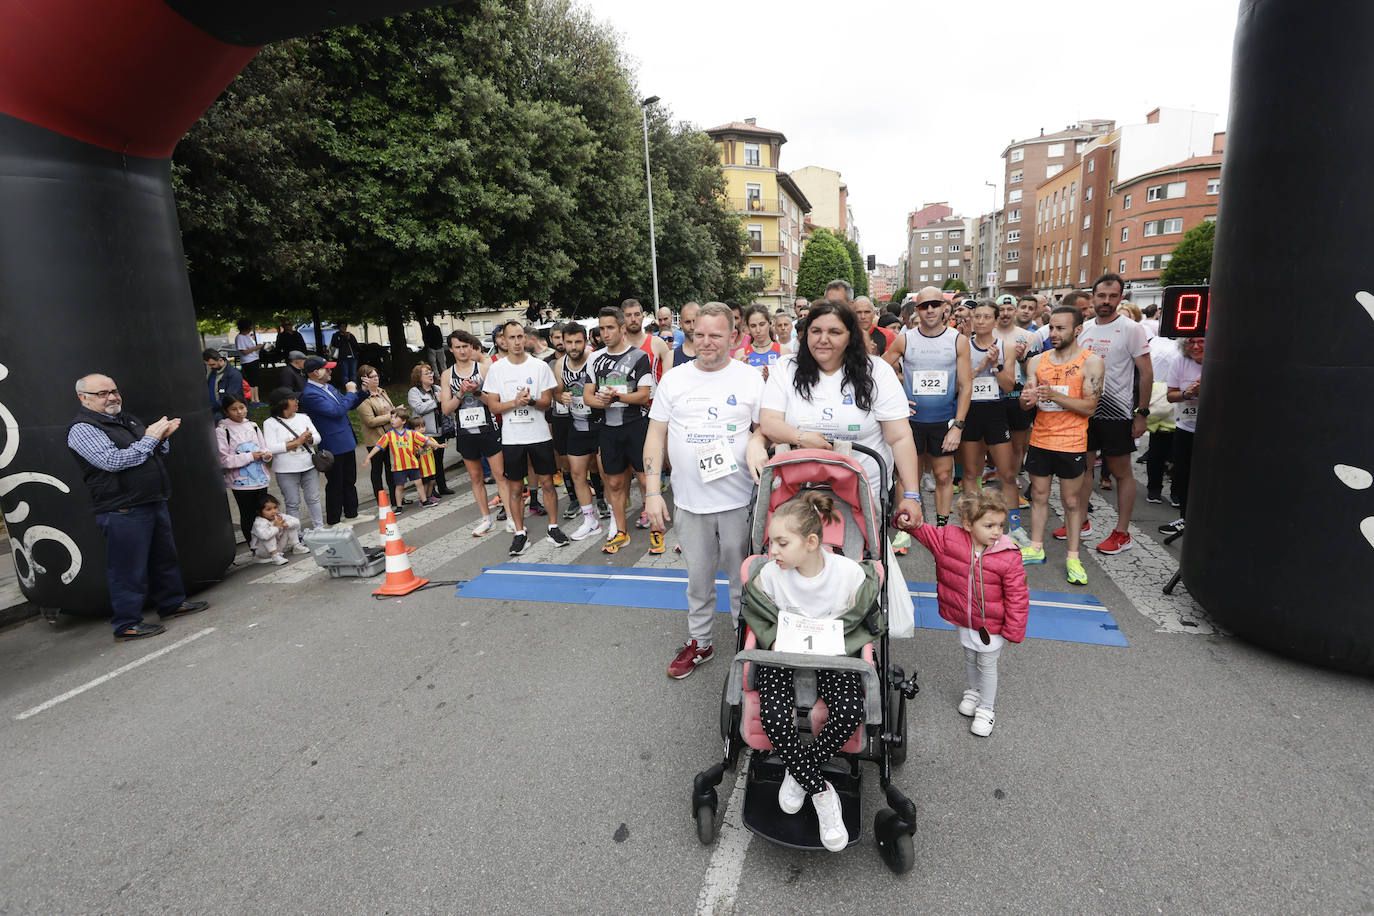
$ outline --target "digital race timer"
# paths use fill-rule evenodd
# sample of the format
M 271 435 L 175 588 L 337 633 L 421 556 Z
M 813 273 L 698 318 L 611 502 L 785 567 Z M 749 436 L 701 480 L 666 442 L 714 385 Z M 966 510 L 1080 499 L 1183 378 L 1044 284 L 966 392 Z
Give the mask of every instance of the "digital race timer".
M 1174 338 L 1204 337 L 1207 328 L 1210 299 L 1210 287 L 1206 285 L 1191 286 L 1172 286 L 1165 288 L 1161 307 L 1160 336 Z

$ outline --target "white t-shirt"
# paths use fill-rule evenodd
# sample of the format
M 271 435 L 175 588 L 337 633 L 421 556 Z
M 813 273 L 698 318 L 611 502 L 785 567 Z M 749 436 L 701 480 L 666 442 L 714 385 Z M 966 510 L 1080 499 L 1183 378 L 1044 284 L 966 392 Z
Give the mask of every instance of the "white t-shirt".
M 1201 378 L 1203 366 L 1187 355 L 1180 355 L 1173 364 L 1166 382 L 1168 388 L 1176 388 L 1183 391 Z M 1177 428 L 1189 432 L 1196 432 L 1198 399 L 1180 401 L 1175 403 L 1175 424 Z
M 483 385 L 483 391 L 496 394 L 501 401 L 513 401 L 521 388 L 528 388 L 531 399 L 536 401 L 547 391 L 554 388 L 556 383 L 548 364 L 527 354 L 525 360 L 517 365 L 506 358 L 494 362 L 488 370 Z M 502 432 L 502 444 L 521 445 L 550 441 L 553 436 L 544 414 L 532 403 L 503 413 Z
M 872 410 L 866 413 L 856 406 L 850 386 L 842 384 L 844 371 L 842 367 L 829 375 L 822 372 L 807 401 L 796 392 L 793 383 L 797 356 L 790 354 L 781 357 L 771 370 L 764 392 L 762 408 L 783 411 L 787 423 L 805 432 L 817 432 L 830 439 L 852 441 L 870 448 L 882 456 L 891 482 L 893 465 L 893 455 L 883 436 L 881 422 L 908 419 L 910 411 L 901 382 L 888 364 L 878 357 L 869 355 L 870 373 L 876 382 Z M 871 458 L 855 453 L 864 469 L 876 500 L 880 484 L 879 469 Z
M 842 616 L 852 607 L 858 590 L 865 583 L 864 569 L 855 561 L 823 549 L 824 565 L 818 576 L 810 578 L 803 576 L 795 568 L 781 569 L 774 560 L 764 565 L 758 574 L 759 587 L 779 609 L 813 619 L 834 619 Z
M 311 448 L 318 448 L 321 441 L 321 434 L 308 415 L 298 412 L 287 421 L 270 416 L 262 422 L 262 429 L 268 448 L 273 454 L 272 470 L 276 473 L 297 473 L 313 469 L 312 453 L 303 445 L 291 450 L 286 449 L 286 443 L 309 429 L 313 435 Z
M 240 364 L 246 364 L 260 360 L 260 352 L 255 350 L 252 353 L 244 352 L 257 345 L 257 342 L 254 337 L 246 334 L 238 334 L 235 339 L 235 347 L 240 353 Z
M 1095 319 L 1085 323 L 1078 337 L 1079 345 L 1089 349 L 1104 360 L 1105 366 L 1103 391 L 1093 418 L 1103 419 L 1131 419 L 1136 388 L 1134 359 L 1148 354 L 1150 350 L 1146 329 L 1140 324 L 1119 313 L 1113 320 L 1101 325 Z
M 759 372 L 733 359 L 721 370 L 703 371 L 695 360 L 667 371 L 660 382 L 648 417 L 667 424 L 667 448 L 672 467 L 673 498 L 676 506 L 699 515 L 735 509 L 751 503 L 753 482 L 745 457 L 752 424 L 757 423 L 765 384 Z M 726 477 L 703 483 L 698 458 L 717 441 L 722 439 L 739 470 Z

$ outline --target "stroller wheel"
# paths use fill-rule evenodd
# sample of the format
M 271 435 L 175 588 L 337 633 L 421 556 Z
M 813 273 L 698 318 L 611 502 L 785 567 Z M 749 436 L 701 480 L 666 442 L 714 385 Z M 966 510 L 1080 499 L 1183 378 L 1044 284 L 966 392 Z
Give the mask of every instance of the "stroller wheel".
M 704 845 L 710 845 L 714 842 L 716 831 L 715 818 L 716 814 L 715 809 L 708 805 L 704 804 L 696 807 L 695 814 L 699 841 Z
M 889 808 L 883 808 L 876 813 L 874 820 L 874 835 L 883 861 L 891 871 L 897 874 L 904 874 L 914 866 L 914 847 L 912 836 L 906 832 L 896 812 Z

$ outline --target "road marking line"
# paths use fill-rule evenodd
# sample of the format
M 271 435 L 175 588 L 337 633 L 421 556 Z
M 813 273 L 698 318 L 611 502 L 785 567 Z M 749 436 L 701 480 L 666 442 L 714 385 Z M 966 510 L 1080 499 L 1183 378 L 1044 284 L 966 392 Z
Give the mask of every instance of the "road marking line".
M 119 668 L 23 712 L 15 716 L 16 721 L 29 718 L 83 693 L 138 667 L 215 631 L 216 627 L 207 627 L 191 635 L 142 657 Z
M 713 916 L 732 912 L 742 874 L 746 853 L 753 836 L 742 824 L 742 808 L 747 769 L 743 754 L 735 763 L 738 773 L 712 855 L 705 874 L 696 907 L 697 916 Z

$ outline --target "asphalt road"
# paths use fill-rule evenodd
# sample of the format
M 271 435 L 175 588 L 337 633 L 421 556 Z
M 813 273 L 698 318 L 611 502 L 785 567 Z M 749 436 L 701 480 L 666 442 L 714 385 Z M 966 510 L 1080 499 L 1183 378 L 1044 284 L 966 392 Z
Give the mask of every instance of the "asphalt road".
M 1168 608 L 1137 608 L 1145 550 L 1087 563 L 1092 592 L 1113 611 L 1129 649 L 1032 639 L 1003 653 L 996 731 L 979 740 L 954 709 L 963 686 L 962 660 L 951 633 L 923 630 L 894 646 L 897 661 L 919 669 L 922 690 L 909 711 L 912 751 L 896 780 L 919 806 L 915 869 L 896 878 L 880 862 L 867 827 L 880 804 L 875 770 L 866 769 L 865 839 L 842 855 L 797 853 L 752 837 L 701 847 L 688 809 L 692 776 L 718 759 L 717 704 L 727 665 L 720 658 L 680 683 L 663 672 L 685 633 L 682 613 L 647 609 L 460 599 L 444 586 L 381 602 L 369 595 L 377 581 L 329 580 L 308 566 L 247 567 L 208 593 L 210 611 L 174 621 L 159 639 L 114 645 L 102 621 L 27 622 L 0 633 L 0 811 L 0 913 L 671 913 L 714 912 L 1345 913 L 1374 911 L 1373 688 L 1370 681 L 1295 664 L 1216 631 L 1183 596 Z M 468 537 L 477 513 L 469 504 L 400 519 L 422 575 L 451 581 L 504 561 L 509 536 Z M 644 565 L 645 536 L 637 531 L 632 548 L 604 558 L 591 541 L 560 551 L 537 545 L 525 561 Z M 171 650 L 20 720 L 17 716 L 163 649 Z M 1052 546 L 1050 565 L 1032 570 L 1032 587 L 1066 591 Z M 934 568 L 917 546 L 902 563 L 909 581 L 930 581 Z M 1169 514 L 1142 504 L 1140 527 L 1149 532 Z M 716 642 L 728 643 L 727 619 L 718 614 Z

